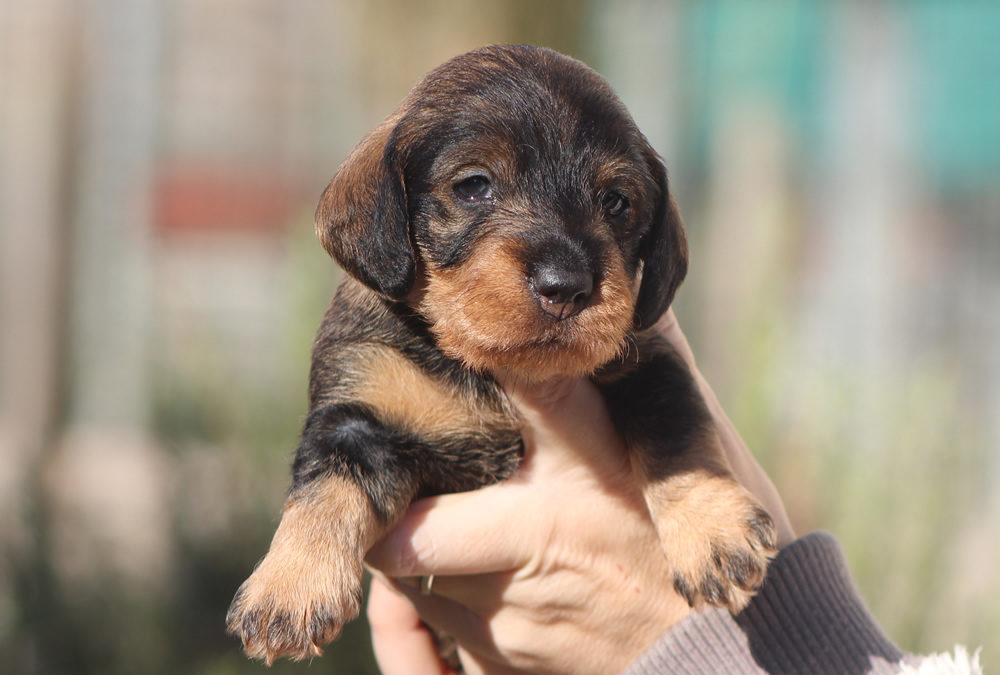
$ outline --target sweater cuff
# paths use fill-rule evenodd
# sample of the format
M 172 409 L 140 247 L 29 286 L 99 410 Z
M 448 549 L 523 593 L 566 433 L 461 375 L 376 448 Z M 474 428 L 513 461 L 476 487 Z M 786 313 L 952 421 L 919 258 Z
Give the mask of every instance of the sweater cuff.
M 782 550 L 771 564 L 764 585 L 745 610 L 735 617 L 724 610 L 713 608 L 692 614 L 675 626 L 625 671 L 627 675 L 660 675 L 664 673 L 718 674 L 773 673 L 897 673 L 903 653 L 886 637 L 865 605 L 850 576 L 843 552 L 834 537 L 820 531 L 801 538 Z

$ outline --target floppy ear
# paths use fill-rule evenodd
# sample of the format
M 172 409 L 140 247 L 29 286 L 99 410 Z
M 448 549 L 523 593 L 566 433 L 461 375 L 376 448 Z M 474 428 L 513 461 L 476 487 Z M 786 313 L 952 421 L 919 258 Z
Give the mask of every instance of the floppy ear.
M 640 257 L 643 262 L 642 279 L 636 303 L 634 323 L 636 330 L 642 330 L 650 327 L 667 311 L 678 288 L 686 275 L 688 260 L 687 241 L 678 208 L 669 190 L 665 168 L 659 158 L 649 151 L 647 161 L 658 186 L 659 193 L 652 222 L 640 245 Z
M 323 193 L 315 215 L 316 232 L 323 246 L 344 270 L 366 285 L 392 300 L 403 300 L 413 287 L 415 276 L 415 255 L 410 242 L 406 196 L 399 159 L 392 142 L 393 131 L 399 118 L 397 114 L 384 121 L 364 139 L 347 158 Z

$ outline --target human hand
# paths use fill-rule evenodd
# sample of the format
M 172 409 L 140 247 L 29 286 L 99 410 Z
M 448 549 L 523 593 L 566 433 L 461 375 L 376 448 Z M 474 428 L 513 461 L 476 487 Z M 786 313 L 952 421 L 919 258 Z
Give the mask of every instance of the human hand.
M 525 421 L 524 436 L 526 453 L 520 472 L 505 483 L 469 493 L 440 496 L 415 503 L 399 526 L 369 554 L 368 561 L 391 578 L 435 574 L 433 595 L 425 596 L 405 585 L 398 586 L 425 621 L 457 638 L 466 672 L 506 672 L 500 665 L 533 672 L 605 673 L 620 670 L 664 630 L 689 612 L 685 602 L 668 590 L 670 576 L 639 488 L 633 478 L 627 455 L 612 426 L 599 393 L 589 381 L 566 379 L 527 391 L 510 392 Z M 398 670 L 393 670 L 391 660 L 402 653 L 385 632 L 400 600 L 376 581 L 368 604 L 376 651 L 384 673 L 414 673 L 413 655 L 406 655 Z
M 526 390 L 509 391 L 524 420 L 525 459 L 519 473 L 505 483 L 469 493 L 437 497 L 415 503 L 398 527 L 369 553 L 368 561 L 388 577 L 410 577 L 435 574 L 434 594 L 425 596 L 405 583 L 373 581 L 368 610 L 376 656 L 385 675 L 400 673 L 448 673 L 421 619 L 458 639 L 464 669 L 470 673 L 552 672 L 557 673 L 619 672 L 691 609 L 673 590 L 669 571 L 624 450 L 595 387 L 586 380 L 562 380 Z M 777 523 L 780 546 L 795 538 L 776 491 L 740 439 L 696 369 L 687 344 L 671 312 L 657 328 L 686 359 L 714 416 L 730 462 L 738 478 L 768 508 Z M 385 583 L 392 584 L 402 595 L 394 594 Z

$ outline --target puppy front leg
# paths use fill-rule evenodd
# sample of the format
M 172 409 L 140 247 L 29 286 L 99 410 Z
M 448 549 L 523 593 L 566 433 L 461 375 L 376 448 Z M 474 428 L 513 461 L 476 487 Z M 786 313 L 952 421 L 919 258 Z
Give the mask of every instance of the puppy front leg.
M 331 475 L 317 479 L 305 490 L 288 498 L 268 553 L 237 592 L 227 615 L 227 629 L 241 638 L 248 657 L 264 659 L 270 665 L 276 658 L 287 657 L 297 660 L 322 655 L 321 645 L 334 639 L 344 623 L 358 614 L 361 602 L 362 560 L 371 532 L 378 527 L 372 511 L 358 485 L 340 476 Z
M 721 443 L 713 430 L 690 439 L 690 446 L 668 458 L 654 445 L 631 447 L 633 466 L 642 481 L 645 500 L 655 523 L 660 541 L 671 564 L 674 588 L 693 608 L 706 604 L 724 607 L 736 614 L 743 609 L 763 582 L 769 560 L 774 554 L 775 533 L 772 519 L 751 494 L 732 476 L 723 459 Z
M 767 565 L 774 552 L 775 533 L 772 519 L 749 492 L 733 477 L 708 411 L 687 368 L 673 350 L 658 338 L 645 338 L 639 344 L 642 363 L 610 372 L 598 381 L 615 423 L 626 439 L 634 471 L 642 484 L 643 494 L 673 574 L 672 583 L 679 594 L 695 607 L 707 604 L 725 607 L 734 613 L 744 608 L 763 581 Z
M 406 460 L 405 438 L 386 426 L 361 405 L 336 404 L 321 408 L 310 415 L 293 468 L 294 483 L 267 555 L 238 590 L 227 614 L 227 630 L 241 638 L 247 655 L 271 663 L 282 656 L 297 660 L 321 655 L 321 646 L 337 637 L 343 625 L 359 613 L 362 596 L 363 557 L 370 546 L 381 537 L 398 518 L 416 492 L 416 478 Z

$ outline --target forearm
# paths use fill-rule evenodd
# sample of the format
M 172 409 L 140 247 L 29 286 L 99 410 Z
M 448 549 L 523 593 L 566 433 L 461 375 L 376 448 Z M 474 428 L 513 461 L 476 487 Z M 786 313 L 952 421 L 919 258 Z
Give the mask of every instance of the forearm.
M 765 585 L 747 608 L 738 617 L 717 609 L 693 614 L 675 626 L 624 672 L 628 675 L 659 675 L 677 672 L 696 674 L 793 672 L 814 673 L 897 673 L 903 654 L 880 629 L 855 588 L 839 545 L 830 534 L 813 533 L 796 541 L 783 550 L 771 565 Z

